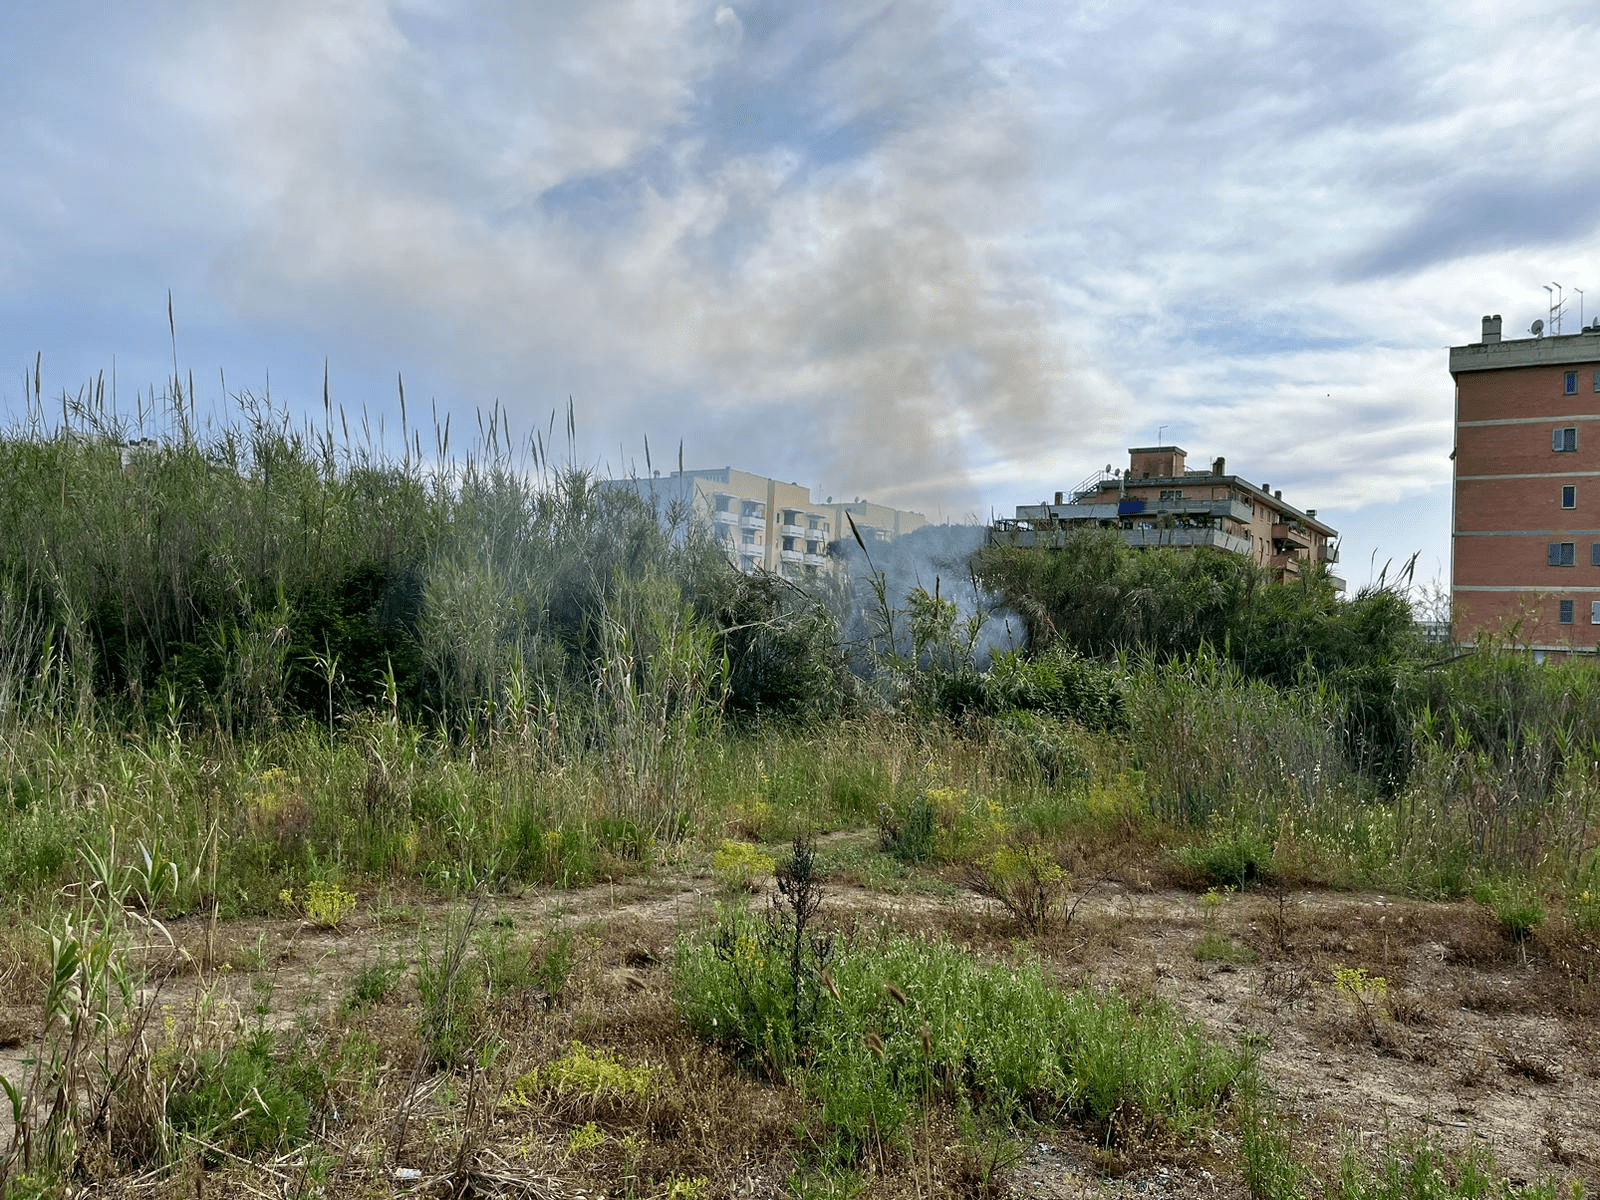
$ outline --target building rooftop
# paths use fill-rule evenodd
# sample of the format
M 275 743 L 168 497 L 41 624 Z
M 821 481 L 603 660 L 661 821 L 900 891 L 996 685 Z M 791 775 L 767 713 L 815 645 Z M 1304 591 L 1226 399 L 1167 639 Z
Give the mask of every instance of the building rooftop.
M 1480 342 L 1449 348 L 1449 371 L 1453 375 L 1469 372 L 1540 366 L 1557 366 L 1600 361 L 1600 319 L 1575 334 L 1532 335 L 1508 340 L 1502 340 L 1502 318 L 1498 315 L 1482 317 L 1483 324 Z

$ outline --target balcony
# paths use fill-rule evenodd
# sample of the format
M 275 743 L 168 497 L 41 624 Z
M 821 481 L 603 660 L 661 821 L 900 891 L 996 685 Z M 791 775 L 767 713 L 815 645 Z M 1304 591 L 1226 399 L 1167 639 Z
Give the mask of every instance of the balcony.
M 783 562 L 800 563 L 804 562 L 804 552 L 797 550 L 793 550 L 785 549 L 780 551 L 780 557 Z
M 1163 529 L 1131 529 L 1118 531 L 1127 545 L 1135 547 L 1163 546 L 1184 548 L 1206 546 L 1241 555 L 1249 554 L 1251 547 L 1248 539 L 1214 528 L 1167 528 Z M 1078 531 L 1072 528 L 1034 530 L 1007 528 L 991 530 L 989 539 L 992 544 L 1004 544 L 1026 547 L 1064 548 Z
M 1318 556 L 1319 561 L 1326 564 L 1338 563 L 1340 559 L 1339 547 L 1335 543 L 1325 542 L 1319 547 Z
M 1246 538 L 1213 528 L 1193 528 L 1176 527 L 1166 528 L 1121 530 L 1123 538 L 1127 545 L 1138 547 L 1155 546 L 1190 547 L 1208 546 L 1240 554 L 1248 554 L 1251 546 Z
M 1222 518 L 1247 525 L 1252 519 L 1250 504 L 1237 500 L 1214 500 L 1202 498 L 1195 498 L 1172 500 L 1151 500 L 1147 499 L 1146 510 L 1189 518 Z
M 792 523 L 785 523 L 780 526 L 780 530 L 783 535 L 798 538 L 803 538 L 807 535 L 804 527 L 800 525 Z
M 740 519 L 740 525 L 745 528 L 756 529 L 761 529 L 765 527 L 765 517 L 757 514 L 751 515 L 743 515 Z
M 807 566 L 825 566 L 829 564 L 829 559 L 828 555 L 824 553 L 806 552 L 804 555 L 804 561 Z
M 1161 513 L 1184 518 L 1198 518 L 1208 520 L 1220 518 L 1247 525 L 1252 519 L 1250 504 L 1235 500 L 1189 499 L 1171 501 L 1157 501 L 1146 498 L 1138 512 L 1149 514 Z M 1116 519 L 1123 514 L 1119 502 L 1105 503 L 1084 503 L 1025 505 L 1016 507 L 1016 519 L 1041 523 L 1052 522 L 1094 522 Z
M 1311 544 L 1308 532 L 1296 522 L 1278 522 L 1273 525 L 1271 537 L 1274 541 L 1303 550 L 1308 550 Z
M 1301 574 L 1304 564 L 1304 560 L 1293 553 L 1276 553 L 1270 557 L 1269 564 L 1273 569 L 1282 571 L 1287 576 L 1297 577 Z

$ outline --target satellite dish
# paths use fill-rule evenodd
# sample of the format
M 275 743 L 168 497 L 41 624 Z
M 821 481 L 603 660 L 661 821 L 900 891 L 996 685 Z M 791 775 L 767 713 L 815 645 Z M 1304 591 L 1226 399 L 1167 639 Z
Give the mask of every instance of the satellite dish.
M 1529 332 L 1536 338 L 1542 337 L 1544 328 L 1544 321 L 1540 319 L 1536 319 L 1530 327 Z

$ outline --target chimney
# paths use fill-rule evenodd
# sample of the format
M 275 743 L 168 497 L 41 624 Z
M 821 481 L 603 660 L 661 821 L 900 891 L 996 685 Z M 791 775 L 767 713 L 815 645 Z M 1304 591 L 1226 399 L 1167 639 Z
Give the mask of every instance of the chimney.
M 1273 492 L 1274 499 L 1281 501 L 1282 497 L 1281 489 Z
M 1057 491 L 1054 495 L 1054 501 L 1055 505 L 1059 506 L 1063 504 L 1063 492 Z
M 1315 518 L 1317 515 L 1317 509 L 1313 508 L 1309 508 L 1304 511 L 1309 518 Z
M 1502 319 L 1499 314 L 1482 316 L 1482 325 L 1481 344 L 1487 344 L 1499 343 L 1502 339 Z
M 1212 468 L 1212 473 L 1217 476 L 1221 476 L 1226 473 L 1225 468 L 1226 464 L 1225 457 L 1219 456 L 1214 460 Z

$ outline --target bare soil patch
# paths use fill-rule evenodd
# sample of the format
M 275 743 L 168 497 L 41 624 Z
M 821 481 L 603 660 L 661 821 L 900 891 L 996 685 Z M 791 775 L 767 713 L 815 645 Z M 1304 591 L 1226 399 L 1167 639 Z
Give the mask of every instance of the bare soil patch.
M 1600 1180 L 1600 1038 L 1596 1020 L 1600 949 L 1559 927 L 1520 946 L 1506 940 L 1476 904 L 1421 902 L 1374 894 L 1267 890 L 1231 896 L 1209 911 L 1192 892 L 1105 878 L 1077 898 L 1070 922 L 1028 940 L 996 905 L 958 888 L 885 890 L 838 882 L 828 887 L 823 916 L 832 923 L 885 924 L 953 939 L 987 955 L 1040 957 L 1066 984 L 1113 987 L 1170 1003 L 1222 1040 L 1252 1044 L 1304 1155 L 1329 1170 L 1348 1145 L 1370 1148 L 1425 1135 L 1450 1148 L 1488 1147 L 1511 1180 Z M 644 1117 L 636 1142 L 612 1139 L 590 1153 L 568 1151 L 582 1111 L 521 1112 L 483 1124 L 475 1148 L 551 1196 L 625 1194 L 624 1180 L 706 1177 L 710 1195 L 781 1195 L 804 1106 L 787 1090 L 750 1076 L 685 1033 L 671 1012 L 669 968 L 674 940 L 711 917 L 721 895 L 709 874 L 681 867 L 616 885 L 491 897 L 481 902 L 480 928 L 533 938 L 563 927 L 577 933 L 577 967 L 563 1003 L 497 1014 L 509 1050 L 496 1069 L 507 1077 L 556 1057 L 575 1039 L 657 1065 L 673 1083 Z M 345 1021 L 356 981 L 379 964 L 398 963 L 410 974 L 467 902 L 369 900 L 345 928 L 321 931 L 294 920 L 175 921 L 170 931 L 186 953 L 158 985 L 157 1004 L 170 1013 L 192 1012 L 201 991 L 249 1024 L 301 1030 Z M 1035 1129 L 1006 1173 L 1010 1196 L 1243 1196 L 1226 1131 L 1215 1142 L 1118 1160 L 1074 1129 Z M 464 1102 L 460 1081 L 417 1089 L 414 1141 L 392 1161 L 417 1181 L 443 1173 L 464 1144 L 454 1118 Z M 391 1049 L 392 1096 L 406 1088 L 414 1042 L 392 1032 L 415 1022 L 416 989 L 409 980 L 361 1017 Z M 17 1079 L 37 1031 L 31 1011 L 18 1007 L 0 1012 L 0 1072 Z M 372 1135 L 329 1129 L 329 1144 L 347 1147 L 348 1188 L 333 1180 L 333 1194 L 370 1194 Z M 867 1165 L 873 1195 L 914 1195 L 927 1181 L 894 1180 L 892 1164 Z M 956 1156 L 933 1155 L 946 1194 L 977 1194 Z M 1370 983 L 1365 997 L 1335 984 L 1353 971 Z

